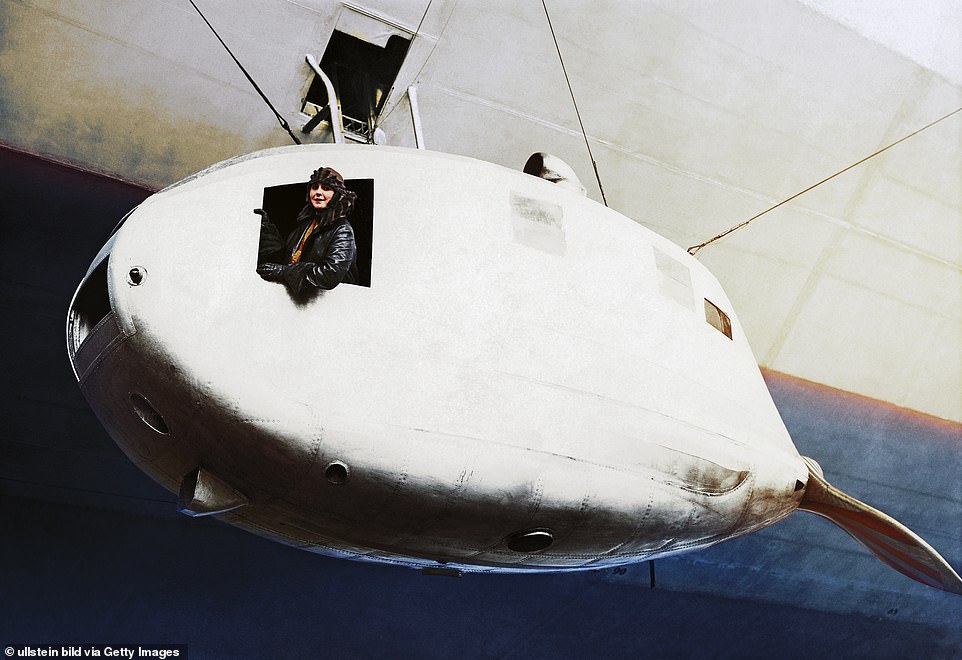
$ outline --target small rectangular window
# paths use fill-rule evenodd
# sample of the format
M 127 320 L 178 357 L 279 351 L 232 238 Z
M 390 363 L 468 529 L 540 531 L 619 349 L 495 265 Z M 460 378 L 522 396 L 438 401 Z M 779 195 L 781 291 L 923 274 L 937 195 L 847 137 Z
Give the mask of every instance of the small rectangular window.
M 733 339 L 731 322 L 729 316 L 717 306 L 707 299 L 704 302 L 705 316 L 708 323 L 721 332 L 730 339 Z

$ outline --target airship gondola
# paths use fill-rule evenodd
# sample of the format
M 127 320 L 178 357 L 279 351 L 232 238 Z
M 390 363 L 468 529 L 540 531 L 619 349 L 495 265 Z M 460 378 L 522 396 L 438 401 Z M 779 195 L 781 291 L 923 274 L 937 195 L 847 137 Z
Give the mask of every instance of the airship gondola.
M 178 497 L 178 508 L 190 515 L 211 515 L 258 534 L 320 554 L 438 570 L 490 572 L 592 570 L 696 550 L 770 526 L 801 507 L 836 522 L 890 566 L 928 585 L 962 594 L 961 579 L 937 552 L 903 525 L 827 484 L 816 462 L 799 455 L 772 401 L 731 303 L 712 274 L 679 246 L 585 196 L 576 181 L 550 170 L 551 160 L 539 156 L 528 174 L 463 157 L 397 148 L 317 145 L 271 149 L 220 163 L 152 195 L 126 217 L 91 264 L 71 303 L 67 323 L 68 354 L 81 390 L 113 439 L 143 471 Z M 359 199 L 351 219 L 357 240 L 359 280 L 302 300 L 256 273 L 260 207 L 279 219 L 297 214 L 309 172 L 323 165 L 338 169 Z

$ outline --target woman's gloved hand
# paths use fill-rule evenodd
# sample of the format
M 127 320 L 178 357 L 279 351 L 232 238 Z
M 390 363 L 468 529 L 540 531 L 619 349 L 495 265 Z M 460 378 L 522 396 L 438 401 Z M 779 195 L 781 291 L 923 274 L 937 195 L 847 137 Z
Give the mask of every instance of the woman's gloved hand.
M 264 280 L 271 281 L 279 281 L 283 280 L 289 267 L 281 264 L 267 262 L 257 266 L 256 271 Z

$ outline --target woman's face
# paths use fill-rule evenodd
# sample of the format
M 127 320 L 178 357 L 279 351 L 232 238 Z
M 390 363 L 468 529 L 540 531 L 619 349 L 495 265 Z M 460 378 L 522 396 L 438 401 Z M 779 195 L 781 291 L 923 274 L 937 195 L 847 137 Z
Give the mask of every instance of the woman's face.
M 321 183 L 316 183 L 311 186 L 309 196 L 310 202 L 315 209 L 325 209 L 330 202 L 334 195 L 334 191 L 324 188 Z

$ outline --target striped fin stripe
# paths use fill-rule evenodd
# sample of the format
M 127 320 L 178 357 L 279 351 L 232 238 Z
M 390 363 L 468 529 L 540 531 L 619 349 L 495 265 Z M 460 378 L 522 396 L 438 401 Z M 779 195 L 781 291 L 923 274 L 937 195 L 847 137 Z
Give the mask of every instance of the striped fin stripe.
M 851 519 L 843 521 L 837 509 L 823 505 L 805 506 L 805 509 L 822 516 L 837 524 L 853 538 L 872 552 L 875 556 L 895 570 L 925 584 L 942 589 L 942 572 L 932 567 L 930 558 L 925 551 L 907 544 L 901 544 L 902 550 L 895 547 L 887 536 L 880 535 L 860 525 L 852 523 Z
M 806 459 L 809 469 L 809 481 L 799 507 L 827 518 L 838 525 L 868 549 L 880 560 L 902 574 L 926 585 L 962 595 L 962 579 L 935 549 L 920 537 L 894 518 L 865 504 L 834 487 L 824 480 L 816 463 L 810 459 Z
M 912 538 L 900 530 L 893 528 L 878 530 L 878 521 L 867 515 L 860 515 L 838 510 L 835 514 L 840 518 L 847 520 L 847 528 L 854 537 L 865 544 L 875 553 L 893 557 L 893 561 L 903 564 L 940 581 L 942 573 L 931 566 L 931 550 L 921 538 Z M 899 532 L 897 536 L 889 532 Z

